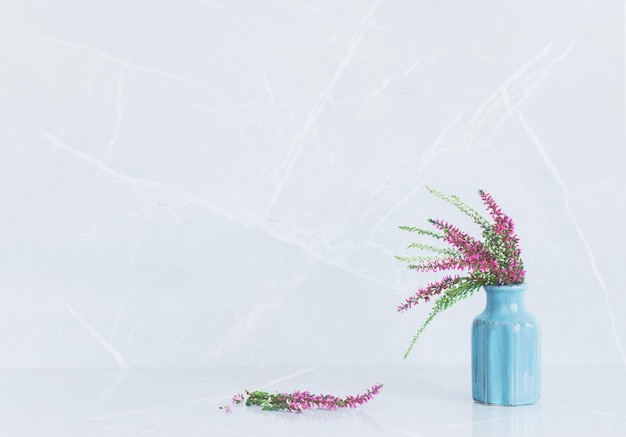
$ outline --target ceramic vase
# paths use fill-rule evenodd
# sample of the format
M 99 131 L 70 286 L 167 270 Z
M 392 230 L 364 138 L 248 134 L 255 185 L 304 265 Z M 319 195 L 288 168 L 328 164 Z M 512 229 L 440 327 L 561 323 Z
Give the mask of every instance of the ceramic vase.
M 527 288 L 525 284 L 500 286 L 494 285 L 484 286 L 487 301 L 485 310 L 474 319 L 472 327 L 472 393 L 475 401 L 483 404 L 492 405 L 513 406 L 533 404 L 539 399 L 541 384 L 541 352 L 540 331 L 538 321 L 526 310 L 525 299 Z

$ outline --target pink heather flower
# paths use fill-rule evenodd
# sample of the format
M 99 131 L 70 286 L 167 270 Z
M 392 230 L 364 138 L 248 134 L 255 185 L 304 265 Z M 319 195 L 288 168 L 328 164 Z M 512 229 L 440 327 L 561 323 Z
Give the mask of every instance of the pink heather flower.
M 504 213 L 489 193 L 479 189 L 479 194 L 494 223 L 484 218 L 456 196 L 449 196 L 428 188 L 433 194 L 449 202 L 471 217 L 482 229 L 482 240 L 478 240 L 446 221 L 439 219 L 428 219 L 436 231 L 402 225 L 401 229 L 432 237 L 453 247 L 446 249 L 440 247 L 414 243 L 410 247 L 433 252 L 437 257 L 396 257 L 409 263 L 409 267 L 417 272 L 466 271 L 466 275 L 446 276 L 437 282 L 430 283 L 416 292 L 397 307 L 399 312 L 406 311 L 421 302 L 428 302 L 432 296 L 442 295 L 437 301 L 433 310 L 415 336 L 405 355 L 405 359 L 418 337 L 434 316 L 462 298 L 466 297 L 484 285 L 510 285 L 523 283 L 525 276 L 519 245 L 519 239 L 515 232 L 515 227 L 512 219 Z M 350 404 L 354 399 L 347 399 Z
M 244 397 L 243 394 L 239 393 L 236 393 L 232 398 L 232 403 L 234 404 L 238 404 L 244 401 Z
M 494 229 L 496 233 L 504 235 L 510 235 L 513 233 L 514 225 L 512 219 L 502 212 L 500 208 L 490 194 L 482 190 L 479 190 L 479 194 L 493 219 L 494 219 Z
M 231 410 L 230 406 L 219 406 L 219 409 L 224 410 L 226 414 L 231 414 L 232 412 L 232 408 Z
M 435 272 L 444 270 L 459 269 L 463 269 L 465 265 L 461 258 L 453 257 L 447 257 L 449 258 L 438 259 L 425 261 L 416 265 L 415 270 L 419 272 L 423 272 L 430 271 Z
M 437 219 L 428 220 L 433 226 L 444 233 L 444 240 L 455 248 L 462 255 L 458 257 L 450 257 L 424 261 L 414 266 L 415 271 L 469 270 L 475 274 L 470 274 L 470 278 L 477 280 L 480 285 L 489 283 L 500 284 L 522 283 L 525 275 L 521 262 L 518 238 L 514 232 L 514 225 L 512 219 L 502 212 L 490 195 L 481 190 L 480 194 L 494 221 L 494 226 L 485 230 L 484 235 L 486 239 L 484 243 L 461 231 L 455 226 L 445 221 Z M 431 293 L 425 292 L 423 298 L 427 301 Z M 443 290 L 435 290 L 439 293 Z M 491 249 L 496 250 L 493 254 Z
M 456 275 L 454 276 L 447 276 L 437 282 L 429 284 L 425 287 L 420 289 L 412 296 L 406 299 L 404 303 L 398 306 L 398 312 L 402 312 L 407 310 L 418 304 L 421 301 L 428 302 L 432 296 L 438 295 L 443 291 L 451 288 L 462 280 L 461 276 Z
M 444 240 L 456 248 L 461 252 L 464 253 L 469 249 L 480 243 L 468 234 L 461 231 L 457 227 L 442 220 L 436 219 L 432 219 L 428 221 L 436 228 L 444 232 Z

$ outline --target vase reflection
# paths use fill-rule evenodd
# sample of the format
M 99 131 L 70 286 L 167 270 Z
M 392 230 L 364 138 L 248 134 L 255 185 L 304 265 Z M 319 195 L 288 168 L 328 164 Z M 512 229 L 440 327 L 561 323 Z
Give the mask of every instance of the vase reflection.
M 541 436 L 541 422 L 542 418 L 541 405 L 541 401 L 533 405 L 513 407 L 501 406 L 487 406 L 477 403 L 473 404 L 472 415 L 472 437 L 502 437 Z

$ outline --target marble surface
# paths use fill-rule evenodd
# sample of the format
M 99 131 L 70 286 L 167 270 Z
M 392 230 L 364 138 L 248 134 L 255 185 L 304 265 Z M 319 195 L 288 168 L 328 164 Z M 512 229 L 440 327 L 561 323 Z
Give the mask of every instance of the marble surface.
M 113 368 L 124 369 L 250 366 L 313 366 L 466 365 L 469 355 L 469 326 L 484 304 L 484 295 L 458 305 L 433 323 L 407 363 L 400 361 L 406 345 L 427 313 L 426 306 L 399 316 L 395 307 L 427 281 L 393 259 L 412 241 L 397 225 L 420 225 L 433 215 L 471 226 L 452 208 L 427 194 L 424 184 L 461 196 L 480 209 L 476 188 L 486 188 L 516 221 L 528 274 L 528 306 L 542 323 L 545 365 L 617 365 L 626 364 L 626 287 L 623 277 L 625 233 L 619 230 L 625 211 L 624 3 L 617 0 L 597 2 L 574 0 L 508 2 L 341 0 L 19 0 L 0 3 L 0 368 Z
M 626 366 L 546 367 L 542 398 L 536 405 L 521 407 L 491 407 L 472 402 L 468 367 L 403 367 L 269 368 L 114 370 L 3 370 L 0 374 L 0 433 L 7 436 L 36 437 L 104 436 L 108 437 L 239 436 L 263 437 L 292 436 L 414 436 L 530 437 L 563 435 L 576 436 L 620 437 L 626 434 Z M 361 408 L 335 411 L 313 410 L 302 413 L 264 412 L 257 407 L 234 406 L 231 414 L 227 414 L 218 406 L 228 404 L 232 395 L 246 388 L 273 391 L 309 390 L 316 393 L 352 394 L 363 391 L 377 381 L 384 383 L 384 389 L 375 399 Z

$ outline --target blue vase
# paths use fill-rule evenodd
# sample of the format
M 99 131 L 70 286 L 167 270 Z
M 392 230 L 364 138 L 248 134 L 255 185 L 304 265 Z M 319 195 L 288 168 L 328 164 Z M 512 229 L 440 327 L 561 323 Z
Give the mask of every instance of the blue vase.
M 510 406 L 534 404 L 540 398 L 541 370 L 540 331 L 538 322 L 526 309 L 525 302 L 526 284 L 502 286 L 492 285 L 483 286 L 486 292 L 487 302 L 485 310 L 474 319 L 472 327 L 472 392 L 474 400 L 482 404 Z

